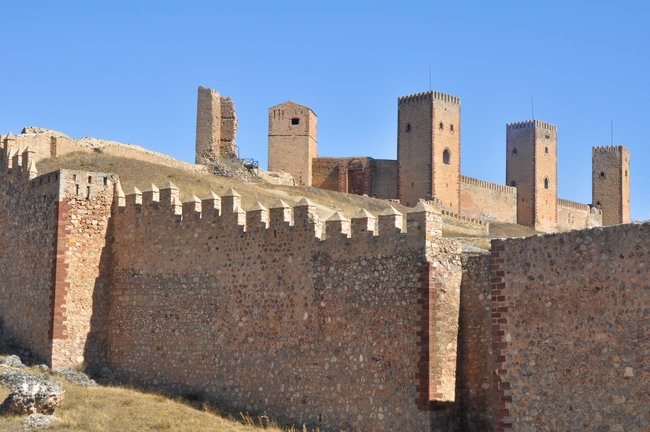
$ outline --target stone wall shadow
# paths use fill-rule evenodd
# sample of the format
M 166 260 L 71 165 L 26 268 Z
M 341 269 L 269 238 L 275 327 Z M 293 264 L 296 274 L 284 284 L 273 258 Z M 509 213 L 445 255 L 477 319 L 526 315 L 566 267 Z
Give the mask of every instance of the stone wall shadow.
M 113 211 L 109 218 L 105 238 L 105 242 L 101 252 L 99 266 L 99 274 L 95 281 L 92 298 L 92 311 L 90 321 L 90 327 L 84 350 L 85 371 L 94 378 L 100 381 L 110 380 L 114 378 L 107 364 L 107 351 L 108 347 L 111 275 L 113 261 L 114 223 Z

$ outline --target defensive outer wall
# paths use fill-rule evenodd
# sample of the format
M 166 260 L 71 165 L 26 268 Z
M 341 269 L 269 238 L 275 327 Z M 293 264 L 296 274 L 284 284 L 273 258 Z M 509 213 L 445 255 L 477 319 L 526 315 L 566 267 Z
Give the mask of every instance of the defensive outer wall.
M 647 366 L 650 342 L 649 268 L 650 224 L 635 224 L 492 242 L 492 253 L 463 255 L 458 242 L 441 237 L 441 215 L 421 204 L 405 217 L 396 212 L 347 220 L 339 214 L 320 222 L 307 200 L 290 207 L 281 202 L 269 211 L 258 204 L 244 213 L 237 192 L 179 203 L 179 190 L 170 184 L 124 195 L 115 175 L 66 170 L 38 175 L 30 152 L 6 147 L 0 151 L 0 311 L 4 333 L 54 366 L 72 366 L 83 362 L 92 371 L 108 365 L 121 381 L 146 388 L 211 398 L 233 408 L 266 413 L 289 422 L 311 424 L 325 430 L 485 431 L 575 430 L 642 431 L 650 428 L 650 372 Z

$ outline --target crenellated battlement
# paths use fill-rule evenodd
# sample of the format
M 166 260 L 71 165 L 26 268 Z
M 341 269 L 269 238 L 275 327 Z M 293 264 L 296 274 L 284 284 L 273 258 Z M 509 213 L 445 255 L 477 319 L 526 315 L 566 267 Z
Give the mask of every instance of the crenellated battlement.
M 316 241 L 335 242 L 345 239 L 361 239 L 379 241 L 384 238 L 389 242 L 395 241 L 395 236 L 411 237 L 419 235 L 420 229 L 412 229 L 407 232 L 404 228 L 404 215 L 391 207 L 380 215 L 375 215 L 362 208 L 350 220 L 337 211 L 323 222 L 316 212 L 316 205 L 304 198 L 290 206 L 280 199 L 269 209 L 258 202 L 245 211 L 241 206 L 241 196 L 235 189 L 230 189 L 221 197 L 212 191 L 202 199 L 192 195 L 187 201 L 181 203 L 179 199 L 180 191 L 175 185 L 169 183 L 160 187 L 152 184 L 144 191 L 134 188 L 124 194 L 117 183 L 115 187 L 114 213 L 125 224 L 133 223 L 137 225 L 151 224 L 160 227 L 167 225 L 181 226 L 187 229 L 213 227 L 210 232 L 221 238 L 225 233 L 261 236 L 277 236 L 279 231 L 283 232 L 284 237 L 294 235 L 298 236 L 306 234 Z M 406 215 L 407 226 L 414 227 L 429 226 L 428 230 L 437 235 L 441 235 L 442 223 L 439 212 L 433 208 L 418 206 Z
M 512 122 L 506 124 L 507 129 L 523 129 L 535 127 L 535 128 L 539 128 L 554 132 L 557 132 L 557 126 L 550 123 L 539 120 L 528 120 L 526 121 Z
M 417 102 L 425 100 L 433 100 L 433 99 L 456 104 L 460 104 L 460 97 L 436 91 L 427 91 L 399 97 L 398 100 L 398 105 Z
M 593 207 L 587 204 L 585 204 L 565 199 L 558 198 L 557 201 L 557 205 L 569 208 L 572 208 L 577 210 L 590 211 Z
M 516 187 L 509 186 L 491 182 L 478 179 L 471 177 L 465 176 L 461 176 L 461 182 L 464 183 L 495 191 L 510 194 L 515 194 L 516 196 L 517 191 Z
M 592 154 L 601 153 L 622 153 L 624 148 L 624 146 L 595 146 L 593 147 L 592 148 Z

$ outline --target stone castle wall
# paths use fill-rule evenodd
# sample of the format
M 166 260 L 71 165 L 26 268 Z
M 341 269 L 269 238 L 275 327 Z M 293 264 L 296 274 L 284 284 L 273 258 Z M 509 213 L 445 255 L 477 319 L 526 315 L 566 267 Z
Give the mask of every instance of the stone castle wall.
M 398 165 L 396 160 L 373 159 L 372 172 L 372 188 L 373 196 L 382 199 L 396 199 L 398 195 Z
M 32 153 L 28 151 L 9 158 L 15 149 L 5 147 L 0 150 L 2 167 L 0 167 L 0 218 L 3 227 L 0 231 L 0 241 L 4 251 L 0 265 L 0 306 L 6 337 L 27 346 L 41 358 L 56 367 L 69 366 L 84 363 L 93 306 L 93 295 L 105 280 L 101 274 L 100 255 L 105 243 L 113 191 L 114 175 L 91 173 L 83 171 L 61 170 L 37 177 Z
M 51 341 L 53 282 L 57 254 L 56 247 L 58 234 L 57 225 L 57 217 L 59 202 L 59 189 L 58 174 L 53 173 L 31 179 L 27 166 L 21 166 L 24 160 L 21 155 L 7 161 L 7 149 L 3 147 L 0 151 L 0 243 L 2 250 L 0 257 L 0 311 L 4 333 L 4 337 L 30 349 L 40 358 L 48 361 L 51 357 Z
M 323 189 L 341 192 L 347 192 L 347 185 L 341 183 L 341 164 L 340 158 L 331 158 L 321 157 L 312 159 L 312 186 Z
M 463 256 L 463 266 L 459 323 L 458 357 L 459 361 L 457 381 L 458 385 L 459 421 L 462 431 L 492 431 L 494 424 L 494 414 L 492 410 L 492 398 L 494 388 L 492 375 L 494 371 L 492 336 L 492 320 L 490 270 L 490 257 L 489 253 L 467 255 Z
M 517 223 L 517 189 L 513 187 L 502 185 L 465 176 L 461 176 L 461 214 L 477 219 L 490 220 L 511 223 Z
M 602 212 L 598 209 L 585 204 L 558 198 L 557 203 L 558 225 L 558 230 L 563 231 L 590 228 L 602 226 Z
M 265 411 L 294 422 L 306 422 L 328 430 L 429 430 L 429 400 L 454 401 L 456 346 L 460 277 L 459 244 L 440 238 L 440 217 L 428 212 L 409 214 L 408 234 L 395 227 L 401 216 L 381 216 L 376 237 L 372 235 L 374 220 L 352 219 L 351 238 L 340 234 L 345 228 L 340 221 L 326 222 L 327 240 L 318 239 L 321 224 L 308 204 L 293 208 L 293 225 L 289 224 L 292 211 L 288 208 L 271 209 L 270 216 L 262 208 L 243 213 L 236 195 L 200 202 L 182 206 L 182 216 L 174 198 L 179 192 L 171 188 L 161 189 L 158 198 L 134 195 L 126 196 L 126 206 L 115 213 L 114 257 L 110 306 L 109 364 L 122 380 L 144 386 L 220 399 L 225 405 L 257 412 Z
M 648 430 L 650 423 L 647 408 L 650 404 L 650 373 L 647 367 L 648 347 L 650 343 L 650 309 L 647 298 L 650 287 L 650 271 L 648 266 L 650 250 L 650 223 L 645 223 L 510 240 L 493 240 L 491 260 L 492 286 L 492 329 L 496 375 L 494 409 L 496 417 L 496 430 L 574 430 L 621 431 Z

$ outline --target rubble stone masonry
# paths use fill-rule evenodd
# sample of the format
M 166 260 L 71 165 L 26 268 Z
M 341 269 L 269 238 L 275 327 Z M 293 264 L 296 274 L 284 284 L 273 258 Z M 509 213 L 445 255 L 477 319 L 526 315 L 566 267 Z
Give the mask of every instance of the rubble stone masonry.
M 650 305 L 648 301 L 650 290 L 650 223 L 644 223 L 509 240 L 494 240 L 492 244 L 492 327 L 496 394 L 494 400 L 495 430 L 538 431 L 645 431 L 650 429 L 650 371 L 648 367 L 650 340 Z
M 126 196 L 126 207 L 115 212 L 115 236 L 110 311 L 109 364 L 122 380 L 144 386 L 217 399 L 228 406 L 256 412 L 267 412 L 281 419 L 318 426 L 323 430 L 430 430 L 429 401 L 454 402 L 460 278 L 459 244 L 440 237 L 440 216 L 426 211 L 409 214 L 408 234 L 395 227 L 403 216 L 390 215 L 374 218 L 352 219 L 351 237 L 341 234 L 345 224 L 339 221 L 326 222 L 327 240 L 319 240 L 321 224 L 306 201 L 293 209 L 294 225 L 289 224 L 291 208 L 249 210 L 245 217 L 236 194 L 220 199 L 221 216 L 215 209 L 215 199 L 203 200 L 199 214 L 193 206 L 183 206 L 181 217 L 175 198 L 179 191 L 172 187 L 160 190 L 159 202 L 139 195 Z

